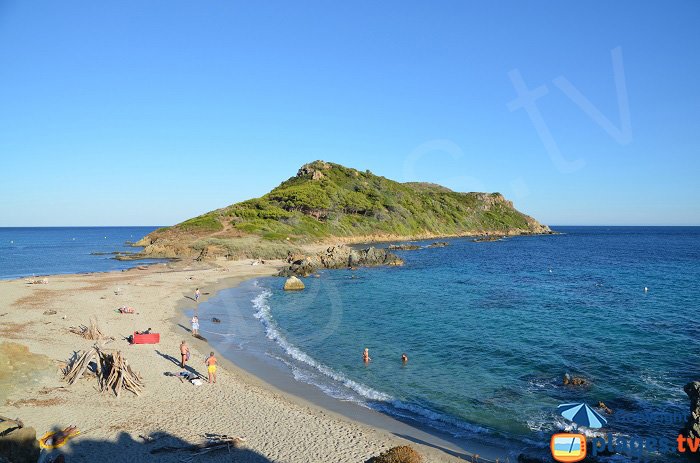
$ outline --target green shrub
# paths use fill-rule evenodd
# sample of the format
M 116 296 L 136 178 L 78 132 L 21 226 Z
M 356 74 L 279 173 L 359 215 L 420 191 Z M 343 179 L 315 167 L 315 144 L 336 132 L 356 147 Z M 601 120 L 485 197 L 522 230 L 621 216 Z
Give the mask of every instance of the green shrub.
M 208 231 L 213 232 L 222 230 L 223 226 L 219 220 L 213 214 L 207 214 L 185 221 L 178 225 L 179 228 L 186 231 Z

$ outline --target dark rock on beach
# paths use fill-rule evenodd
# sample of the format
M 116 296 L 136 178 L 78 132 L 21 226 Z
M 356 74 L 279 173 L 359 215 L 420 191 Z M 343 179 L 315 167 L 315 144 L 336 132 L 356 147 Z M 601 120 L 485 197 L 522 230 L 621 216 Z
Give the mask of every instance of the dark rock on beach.
M 352 268 L 364 266 L 396 266 L 403 265 L 403 261 L 395 255 L 384 249 L 379 249 L 374 247 L 358 250 L 342 245 L 329 247 L 323 252 L 309 256 L 289 253 L 287 261 L 290 265 L 280 271 L 279 276 L 289 277 L 294 275 L 306 277 L 315 273 L 320 269 L 329 269 Z

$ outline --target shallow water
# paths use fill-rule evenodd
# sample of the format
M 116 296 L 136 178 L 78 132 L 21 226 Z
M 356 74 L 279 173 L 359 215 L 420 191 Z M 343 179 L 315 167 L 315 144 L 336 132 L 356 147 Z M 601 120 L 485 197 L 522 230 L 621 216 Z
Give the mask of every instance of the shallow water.
M 222 325 L 202 325 L 232 356 L 244 349 L 277 364 L 301 381 L 316 385 L 322 392 L 458 436 L 479 436 L 493 440 L 505 435 L 545 448 L 552 433 L 572 426 L 555 411 L 562 402 L 603 402 L 616 411 L 605 430 L 620 436 L 666 437 L 674 440 L 689 406 L 682 385 L 698 377 L 697 359 L 700 352 L 700 332 L 694 319 L 700 300 L 700 228 L 689 227 L 558 227 L 563 235 L 513 238 L 497 242 L 475 243 L 468 239 L 452 239 L 449 247 L 398 252 L 406 261 L 405 267 L 326 271 L 318 278 L 306 278 L 304 292 L 284 293 L 279 278 L 262 278 L 217 296 L 199 308 L 222 319 Z M 584 388 L 563 387 L 561 379 L 565 372 L 585 377 L 592 385 Z M 361 360 L 362 349 L 368 346 L 373 361 L 367 366 Z M 406 351 L 410 361 L 403 366 L 399 357 Z

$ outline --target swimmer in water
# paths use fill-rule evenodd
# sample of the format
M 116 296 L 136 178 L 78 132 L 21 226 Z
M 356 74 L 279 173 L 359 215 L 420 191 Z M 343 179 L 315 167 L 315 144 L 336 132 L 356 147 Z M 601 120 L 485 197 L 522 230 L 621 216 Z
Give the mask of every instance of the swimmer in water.
M 369 352 L 368 348 L 365 348 L 363 352 L 363 360 L 366 364 L 367 363 L 371 361 L 370 355 L 369 357 Z
M 407 353 L 403 353 L 401 357 L 402 363 L 405 364 L 408 362 L 408 358 L 406 354 Z

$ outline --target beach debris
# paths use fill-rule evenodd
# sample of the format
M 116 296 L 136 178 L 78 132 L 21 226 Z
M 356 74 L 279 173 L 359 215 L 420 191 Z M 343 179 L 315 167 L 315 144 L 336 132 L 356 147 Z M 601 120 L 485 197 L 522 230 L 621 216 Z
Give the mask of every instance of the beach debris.
M 71 425 L 59 431 L 48 432 L 41 438 L 39 440 L 39 444 L 42 449 L 54 449 L 59 448 L 66 444 L 68 440 L 80 434 L 80 430 L 74 425 Z
M 193 456 L 202 455 L 213 451 L 225 449 L 229 451 L 233 448 L 241 447 L 245 442 L 245 438 L 225 435 L 221 434 L 208 433 L 203 435 L 205 442 L 197 444 L 181 447 L 166 446 L 157 448 L 150 451 L 151 454 L 188 452 Z
M 584 386 L 588 385 L 588 381 L 584 378 L 583 377 L 573 376 L 566 372 L 563 378 L 563 385 L 574 386 Z
M 602 409 L 606 414 L 613 414 L 613 410 L 608 407 L 604 402 L 600 401 L 598 403 L 598 408 Z
M 410 446 L 404 445 L 402 446 L 397 446 L 389 449 L 377 456 L 371 458 L 365 463 L 422 463 L 423 459 L 421 455 L 414 449 Z
M 43 315 L 48 316 L 52 315 L 56 315 L 57 313 L 57 311 L 55 310 L 47 310 L 43 312 Z
M 135 309 L 133 307 L 127 306 L 122 306 L 117 309 L 119 313 L 124 314 L 133 314 L 135 313 Z
M 91 364 L 94 364 L 94 372 L 98 380 L 101 391 L 112 390 L 118 398 L 123 388 L 137 395 L 143 390 L 144 384 L 140 375 L 132 370 L 123 354 L 119 351 L 112 353 L 105 353 L 96 343 L 92 348 L 75 355 L 64 370 L 64 379 L 70 385 L 74 384 L 87 371 Z
M 73 333 L 81 336 L 86 339 L 93 340 L 114 339 L 103 334 L 100 329 L 96 318 L 91 316 L 90 321 L 90 326 L 81 325 L 78 327 L 70 327 L 69 331 Z
M 304 283 L 297 277 L 295 276 L 291 276 L 285 281 L 283 289 L 286 291 L 288 291 L 303 290 L 305 287 Z
M 163 374 L 166 376 L 175 377 L 179 378 L 181 383 L 188 381 L 194 385 L 198 386 L 203 384 L 202 377 L 195 373 L 184 370 L 178 373 L 166 372 Z
M 34 463 L 38 461 L 40 454 L 40 449 L 36 437 L 36 430 L 31 427 L 25 427 L 21 420 L 17 419 L 11 419 L 0 415 L 0 461 L 8 461 L 16 463 Z
M 38 279 L 36 278 L 27 281 L 27 284 L 47 284 L 49 283 L 48 278 L 42 278 Z

